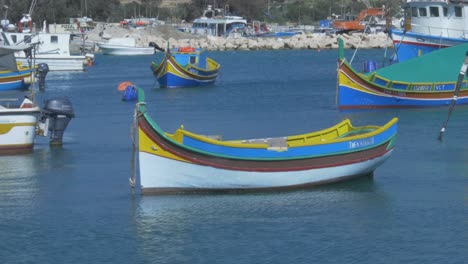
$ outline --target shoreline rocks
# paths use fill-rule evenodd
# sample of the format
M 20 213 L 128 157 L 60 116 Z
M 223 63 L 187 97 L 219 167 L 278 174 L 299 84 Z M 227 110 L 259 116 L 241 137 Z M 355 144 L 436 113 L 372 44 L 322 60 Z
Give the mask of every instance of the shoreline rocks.
M 235 50 L 271 50 L 294 49 L 334 49 L 338 48 L 337 38 L 341 37 L 344 40 L 345 48 L 351 49 L 364 48 L 362 49 L 375 48 L 387 48 L 393 45 L 391 39 L 387 34 L 382 32 L 369 34 L 362 33 L 344 34 L 305 33 L 286 38 L 262 37 L 230 37 L 202 36 L 181 32 L 173 27 L 164 25 L 139 29 L 135 28 L 124 28 L 116 24 L 100 24 L 94 29 L 87 33 L 88 41 L 96 42 L 101 40 L 101 36 L 120 38 L 131 37 L 135 39 L 138 46 L 148 46 L 148 42 L 154 42 L 164 48 L 168 46 L 172 47 L 191 46 L 198 48 L 203 48 L 214 51 Z

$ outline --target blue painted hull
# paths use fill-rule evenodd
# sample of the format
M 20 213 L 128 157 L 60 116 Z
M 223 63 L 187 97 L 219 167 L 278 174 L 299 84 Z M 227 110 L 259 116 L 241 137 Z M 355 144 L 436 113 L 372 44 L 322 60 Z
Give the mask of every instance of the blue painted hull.
M 460 38 L 456 38 L 438 37 L 422 34 L 410 32 L 405 33 L 400 30 L 392 30 L 391 34 L 394 44 L 396 52 L 396 60 L 400 62 L 429 53 L 438 49 L 468 43 L 468 39 Z
M 151 68 L 156 79 L 161 87 L 166 88 L 189 87 L 194 87 L 212 85 L 217 78 L 220 65 L 211 59 L 206 57 L 203 50 L 190 47 L 185 47 L 178 50 L 176 49 L 166 55 L 159 65 L 152 63 Z M 182 51 L 182 49 L 190 49 L 190 51 Z
M 214 84 L 215 80 L 216 79 L 208 80 L 201 80 L 193 79 L 189 77 L 183 77 L 167 72 L 167 73 L 157 78 L 158 84 L 159 82 L 160 87 L 168 88 L 189 87 L 194 87 L 205 86 Z
M 27 88 L 31 85 L 24 82 L 24 81 L 14 81 L 16 82 L 0 83 L 0 91 L 11 90 L 27 89 Z
M 364 92 L 343 85 L 339 85 L 339 97 L 338 97 L 340 109 L 365 108 L 387 108 L 391 107 L 395 108 L 416 107 L 429 107 L 446 106 L 451 104 L 453 98 L 439 99 L 413 99 L 383 94 L 377 95 Z M 457 104 L 468 104 L 468 97 L 459 97 L 457 100 Z
M 25 82 L 23 78 L 31 76 L 30 75 L 30 71 L 28 70 L 21 70 L 23 71 L 15 72 L 1 72 L 0 75 L 0 91 L 8 90 L 27 89 L 30 85 L 31 84 Z

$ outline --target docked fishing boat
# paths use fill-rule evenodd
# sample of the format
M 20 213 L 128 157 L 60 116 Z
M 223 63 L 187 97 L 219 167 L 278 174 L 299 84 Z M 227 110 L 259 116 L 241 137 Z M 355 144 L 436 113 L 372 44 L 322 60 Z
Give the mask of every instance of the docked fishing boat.
M 405 16 L 403 29 L 391 29 L 391 35 L 396 52 L 396 59 L 400 62 L 428 53 L 435 50 L 461 44 L 468 43 L 468 0 L 407 0 L 402 6 L 405 11 Z
M 20 51 L 27 49 L 31 49 L 31 45 L 11 46 L 0 45 L 0 91 L 4 90 L 25 89 L 29 87 L 32 81 L 33 70 L 20 62 L 17 62 L 14 53 Z
M 36 136 L 36 126 L 38 121 L 38 117 L 41 111 L 39 107 L 28 98 L 25 98 L 19 106 L 10 103 L 10 101 L 0 100 L 0 154 L 13 154 L 29 152 L 33 149 L 35 136 Z
M 451 104 L 457 85 L 460 68 L 464 63 L 465 55 L 468 49 L 468 43 L 434 51 L 426 55 L 378 69 L 367 73 L 361 73 L 354 69 L 344 56 L 343 40 L 339 39 L 338 82 L 338 105 L 340 109 L 395 107 L 418 107 L 441 106 Z M 462 80 L 459 85 L 459 92 L 456 104 L 468 104 L 468 81 Z
M 167 50 L 163 59 L 158 63 L 152 61 L 151 69 L 160 86 L 165 88 L 186 87 L 204 86 L 213 84 L 216 80 L 220 67 L 218 63 L 212 59 L 206 56 L 206 50 L 189 46 L 185 47 L 174 48 Z
M 146 47 L 137 46 L 135 38 L 112 38 L 105 42 L 97 42 L 96 45 L 101 51 L 105 55 L 123 55 L 127 56 L 136 55 L 151 55 L 155 53 L 155 48 L 150 46 Z
M 229 11 L 227 7 L 223 9 L 219 8 L 214 8 L 209 4 L 204 11 L 202 16 L 193 20 L 192 26 L 191 33 L 197 35 L 206 35 L 213 36 L 226 37 L 235 33 L 241 34 L 246 28 L 247 24 L 247 20 L 241 16 L 229 15 Z
M 5 45 L 16 46 L 14 45 L 32 44 L 36 45 L 34 55 L 21 51 L 15 53 L 16 59 L 26 65 L 31 57 L 35 57 L 35 64 L 44 63 L 48 65 L 50 71 L 83 71 L 88 63 L 95 57 L 91 54 L 84 55 L 80 54 L 72 54 L 70 48 L 72 35 L 69 33 L 49 33 L 40 31 L 42 32 L 25 33 L 23 32 L 1 32 L 3 42 Z
M 354 127 L 348 119 L 327 129 L 306 134 L 285 137 L 257 139 L 224 141 L 218 138 L 200 135 L 188 131 L 182 126 L 172 134 L 164 132 L 147 112 L 143 90 L 139 89 L 135 115 L 134 135 L 138 134 L 138 141 L 134 143 L 134 154 L 138 152 L 140 185 L 142 194 L 187 191 L 210 191 L 253 190 L 290 188 L 329 183 L 370 174 L 392 155 L 397 132 L 397 117 L 382 126 L 366 126 Z M 131 184 L 136 184 L 135 176 L 130 179 Z

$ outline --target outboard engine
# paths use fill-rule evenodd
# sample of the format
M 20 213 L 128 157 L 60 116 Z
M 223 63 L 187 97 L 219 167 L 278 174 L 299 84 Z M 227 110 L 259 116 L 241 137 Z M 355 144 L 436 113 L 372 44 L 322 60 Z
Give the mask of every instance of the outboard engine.
M 58 99 L 50 99 L 45 102 L 44 111 L 41 122 L 48 124 L 47 128 L 50 133 L 50 145 L 62 145 L 62 140 L 63 134 L 71 119 L 75 117 L 72 103 L 66 98 L 62 98 Z
M 44 63 L 39 63 L 37 67 L 38 78 L 39 88 L 40 90 L 44 90 L 45 88 L 45 80 L 46 76 L 49 71 L 49 69 L 48 64 Z

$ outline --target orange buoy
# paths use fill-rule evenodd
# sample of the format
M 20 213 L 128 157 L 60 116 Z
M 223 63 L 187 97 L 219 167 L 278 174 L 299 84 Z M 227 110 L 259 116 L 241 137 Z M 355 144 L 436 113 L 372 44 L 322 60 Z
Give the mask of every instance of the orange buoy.
M 132 82 L 126 81 L 121 83 L 118 86 L 118 91 L 125 91 L 125 89 L 129 86 L 134 86 L 134 84 Z

